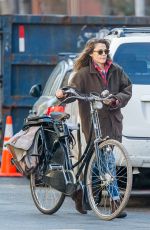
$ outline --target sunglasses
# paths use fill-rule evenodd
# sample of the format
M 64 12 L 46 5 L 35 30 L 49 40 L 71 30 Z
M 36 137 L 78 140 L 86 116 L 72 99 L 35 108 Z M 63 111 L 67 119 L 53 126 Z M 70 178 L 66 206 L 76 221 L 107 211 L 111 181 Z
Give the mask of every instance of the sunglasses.
M 107 49 L 103 50 L 101 49 L 97 51 L 95 50 L 92 52 L 96 52 L 100 55 L 104 54 L 103 53 L 107 55 L 109 54 L 109 50 Z

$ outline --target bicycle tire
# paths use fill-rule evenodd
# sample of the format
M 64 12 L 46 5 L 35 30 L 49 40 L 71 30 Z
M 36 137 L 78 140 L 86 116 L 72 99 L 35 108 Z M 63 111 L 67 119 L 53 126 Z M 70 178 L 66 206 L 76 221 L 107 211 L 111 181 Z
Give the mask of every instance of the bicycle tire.
M 44 214 L 46 214 L 50 215 L 58 211 L 59 209 L 62 205 L 64 201 L 65 197 L 66 196 L 62 193 L 54 189 L 50 186 L 46 186 L 48 185 L 41 187 L 43 186 L 37 187 L 35 185 L 35 174 L 31 174 L 30 179 L 30 184 L 31 192 L 34 203 L 36 206 L 38 210 Z M 43 204 L 43 194 L 40 199 L 37 189 L 39 190 L 40 188 L 41 192 L 42 195 L 43 191 L 44 191 L 45 194 L 45 200 Z M 56 199 L 57 193 L 58 195 L 58 199 Z M 51 204 L 51 200 L 53 204 L 52 206 Z M 54 202 L 55 199 L 55 204 Z M 47 190 L 45 191 L 43 190 Z M 41 202 L 42 200 L 42 204 Z
M 44 214 L 48 214 L 50 215 L 58 211 L 58 210 L 61 206 L 63 203 L 65 198 L 65 194 L 56 190 L 53 188 L 47 183 L 45 183 L 43 179 L 44 177 L 42 174 L 38 173 L 38 166 L 36 170 L 36 171 L 30 175 L 30 187 L 32 196 L 34 203 L 38 209 L 38 210 Z M 38 131 L 35 138 L 36 138 L 37 148 L 38 154 L 40 157 L 43 153 L 44 155 L 43 139 L 41 131 Z M 43 130 L 46 132 L 48 132 L 47 128 Z M 53 138 L 51 136 L 51 142 Z
M 116 174 L 112 175 L 112 173 L 108 167 L 105 167 L 105 173 L 103 173 L 103 176 L 97 175 L 96 171 L 94 171 L 97 163 L 96 155 L 94 151 L 94 146 L 93 149 L 93 153 L 86 166 L 84 176 L 87 193 L 89 204 L 91 208 L 100 219 L 107 220 L 111 220 L 118 216 L 123 210 L 127 204 L 129 199 L 132 187 L 132 167 L 127 151 L 121 143 L 117 141 L 112 139 L 108 139 L 100 144 L 99 147 L 102 151 L 109 149 L 109 154 L 107 151 L 103 156 L 103 158 L 107 158 L 108 153 L 110 156 L 110 148 L 113 149 L 113 156 L 111 152 L 111 156 L 114 158 Z M 117 197 L 119 194 L 119 199 L 114 200 L 113 194 L 113 190 L 118 192 Z M 101 172 L 102 164 L 102 159 L 100 165 L 101 164 L 100 168 Z M 105 159 L 105 164 L 107 160 Z

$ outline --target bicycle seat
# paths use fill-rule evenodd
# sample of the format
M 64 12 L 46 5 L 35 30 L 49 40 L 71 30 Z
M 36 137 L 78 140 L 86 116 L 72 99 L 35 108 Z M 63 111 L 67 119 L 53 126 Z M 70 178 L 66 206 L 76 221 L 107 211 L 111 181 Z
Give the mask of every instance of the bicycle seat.
M 44 123 L 52 123 L 52 118 L 51 118 L 48 116 L 36 116 L 32 117 L 27 117 L 24 121 L 23 129 L 27 128 L 27 127 L 40 125 Z
M 38 121 L 42 119 L 50 119 L 49 116 L 35 116 L 31 117 L 29 117 L 28 116 L 27 121 Z
M 70 118 L 70 115 L 66 113 L 62 112 L 52 112 L 50 115 L 52 119 L 57 120 L 62 120 L 60 121 L 65 120 Z

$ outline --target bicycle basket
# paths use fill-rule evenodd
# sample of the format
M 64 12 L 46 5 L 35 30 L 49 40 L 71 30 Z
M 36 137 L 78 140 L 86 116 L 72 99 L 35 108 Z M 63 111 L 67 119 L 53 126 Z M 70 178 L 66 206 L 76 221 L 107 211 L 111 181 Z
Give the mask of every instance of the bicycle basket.
M 26 176 L 31 174 L 35 169 L 38 163 L 38 155 L 36 146 L 35 141 L 35 137 L 37 130 L 38 132 L 39 127 L 30 127 L 29 129 L 24 131 L 22 130 L 11 138 L 7 144 L 6 142 L 6 145 L 12 154 L 13 158 L 13 162 L 16 166 L 19 171 Z

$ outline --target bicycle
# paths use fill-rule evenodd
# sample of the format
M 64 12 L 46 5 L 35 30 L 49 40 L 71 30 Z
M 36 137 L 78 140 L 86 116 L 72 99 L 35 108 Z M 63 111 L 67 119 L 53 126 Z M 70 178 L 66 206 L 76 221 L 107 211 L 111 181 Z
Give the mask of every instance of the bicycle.
M 34 173 L 31 174 L 30 181 L 31 195 L 36 206 L 43 214 L 53 214 L 60 208 L 64 201 L 66 195 L 71 196 L 79 188 L 83 190 L 84 196 L 83 202 L 87 207 L 87 209 L 92 209 L 99 218 L 105 220 L 110 220 L 118 216 L 125 207 L 129 199 L 132 186 L 132 166 L 127 152 L 121 143 L 108 137 L 104 139 L 101 138 L 101 131 L 98 116 L 98 111 L 102 106 L 102 101 L 105 99 L 109 99 L 110 95 L 103 94 L 101 97 L 97 95 L 91 94 L 89 96 L 80 94 L 73 89 L 68 89 L 66 92 L 71 94 L 64 101 L 75 99 L 89 101 L 91 112 L 91 119 L 95 133 L 95 137 L 94 141 L 91 141 L 92 131 L 89 133 L 91 134 L 85 150 L 83 154 L 78 161 L 73 166 L 72 161 L 71 146 L 73 143 L 72 131 L 67 124 L 68 114 L 64 113 L 51 113 L 50 117 L 46 116 L 32 118 L 28 118 L 26 125 L 39 125 L 40 127 L 36 135 L 35 140 L 38 150 L 39 163 Z M 79 169 L 75 175 L 74 169 L 78 166 Z M 81 182 L 80 178 L 81 174 L 83 174 L 83 178 Z

